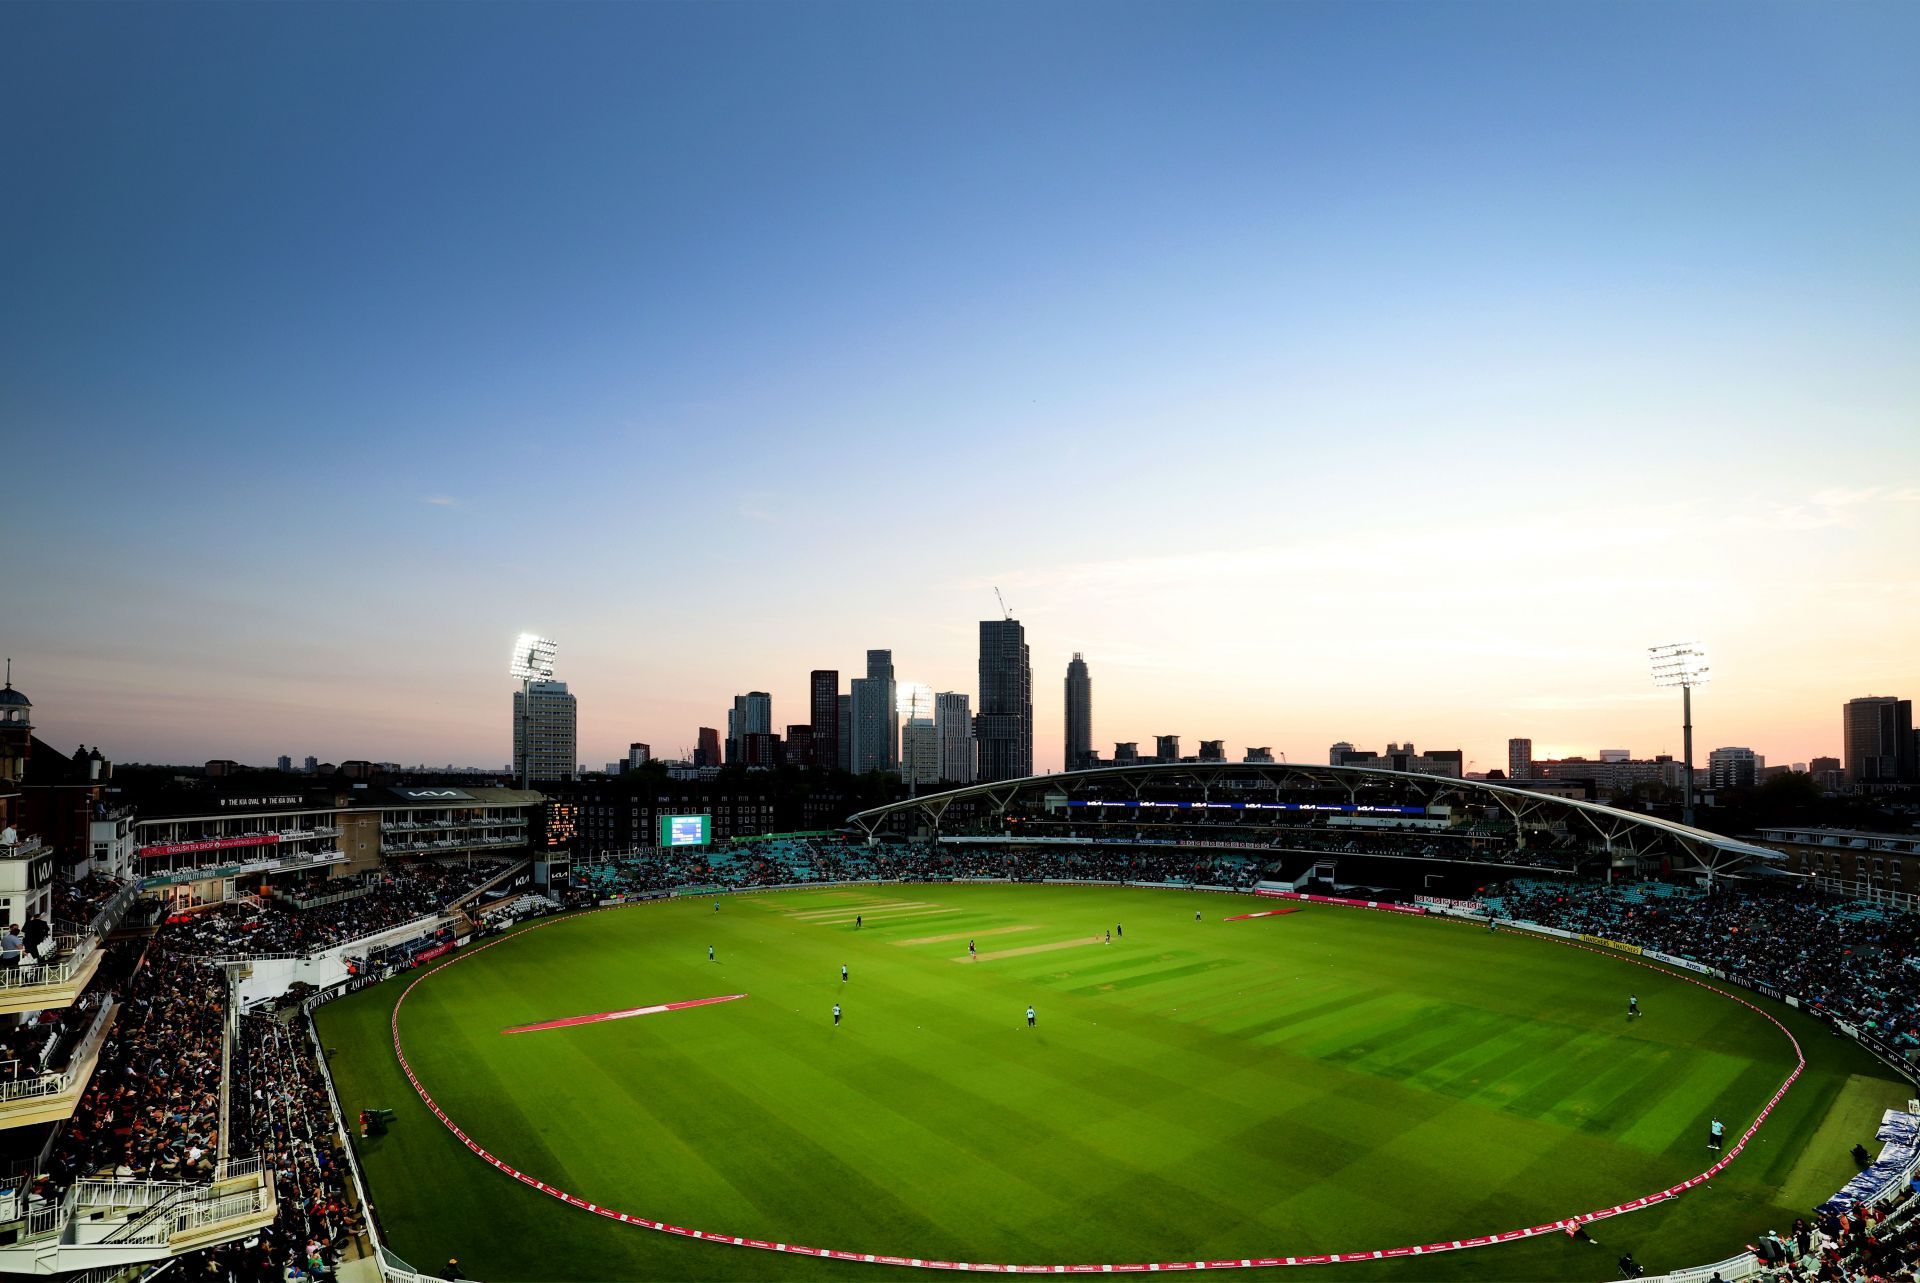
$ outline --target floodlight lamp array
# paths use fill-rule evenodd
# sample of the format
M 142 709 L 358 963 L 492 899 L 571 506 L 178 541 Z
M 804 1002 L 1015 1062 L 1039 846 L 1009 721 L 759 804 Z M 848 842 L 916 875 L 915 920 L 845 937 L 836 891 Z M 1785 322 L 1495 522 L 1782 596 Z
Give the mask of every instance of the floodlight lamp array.
M 1657 687 L 1688 687 L 1702 685 L 1708 681 L 1710 671 L 1705 647 L 1697 642 L 1666 644 L 1649 648 L 1652 677 Z
M 515 642 L 510 663 L 510 676 L 525 680 L 541 680 L 553 678 L 557 645 L 555 641 L 530 633 L 522 633 Z

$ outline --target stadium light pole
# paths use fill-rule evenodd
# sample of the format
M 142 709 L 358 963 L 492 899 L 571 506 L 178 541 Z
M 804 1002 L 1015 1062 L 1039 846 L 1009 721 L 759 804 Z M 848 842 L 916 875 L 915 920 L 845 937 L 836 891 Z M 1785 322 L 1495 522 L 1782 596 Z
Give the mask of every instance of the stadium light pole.
M 523 681 L 521 766 L 522 790 L 530 789 L 530 773 L 532 749 L 531 734 L 531 686 L 534 680 L 547 680 L 553 677 L 557 642 L 531 633 L 521 633 L 515 642 L 510 662 L 510 675 Z
M 1691 693 L 1693 686 L 1706 684 L 1710 672 L 1705 648 L 1700 643 L 1666 643 L 1648 649 L 1655 686 L 1666 688 L 1677 686 L 1683 691 L 1683 747 L 1684 791 L 1683 822 L 1691 828 L 1695 823 L 1695 789 L 1692 752 Z

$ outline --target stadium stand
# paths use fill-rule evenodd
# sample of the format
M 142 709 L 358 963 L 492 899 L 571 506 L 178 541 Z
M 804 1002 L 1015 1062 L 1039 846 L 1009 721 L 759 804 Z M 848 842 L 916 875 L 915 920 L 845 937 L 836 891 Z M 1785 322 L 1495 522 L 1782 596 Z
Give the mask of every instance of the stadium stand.
M 362 1213 L 354 1207 L 328 1092 L 305 1034 L 273 1015 L 243 1016 L 233 1054 L 230 1125 L 235 1145 L 248 1152 L 270 1155 L 280 1211 L 273 1225 L 254 1242 L 219 1249 L 214 1255 L 222 1269 L 239 1278 L 281 1279 L 298 1270 L 313 1278 L 330 1277 L 364 1228 Z
M 1564 883 L 1551 886 L 1516 884 L 1489 889 L 1503 916 L 1578 933 L 1599 936 L 1689 959 L 1750 984 L 1765 985 L 1796 996 L 1813 1012 L 1865 1030 L 1905 1053 L 1920 1047 L 1920 970 L 1910 963 L 1920 963 L 1920 918 L 1905 914 L 1862 916 L 1854 901 L 1832 902 L 1785 892 L 1717 886 L 1710 895 L 1639 884 L 1629 887 Z
M 354 882 L 330 881 L 328 901 L 304 909 L 273 901 L 202 911 L 165 924 L 151 940 L 119 940 L 86 999 L 0 1033 L 0 1079 L 51 1067 L 104 1002 L 122 1003 L 78 1110 L 57 1137 L 30 1193 L 42 1207 L 85 1178 L 211 1180 L 233 1158 L 261 1155 L 278 1196 L 275 1220 L 251 1238 L 204 1252 L 187 1274 L 238 1281 L 331 1278 L 346 1257 L 364 1252 L 366 1229 L 322 1068 L 302 1027 L 265 1013 L 232 1018 L 227 978 L 204 959 L 319 950 L 416 920 L 469 895 L 509 865 L 497 861 L 392 867 Z M 1800 997 L 1812 1012 L 1875 1034 L 1899 1055 L 1920 1048 L 1920 918 L 1848 901 L 1830 901 L 1759 886 L 1698 889 L 1653 881 L 1619 884 L 1522 878 L 1486 888 L 1478 899 L 1503 917 L 1639 945 Z M 568 904 L 697 888 L 734 890 L 850 880 L 949 879 L 1074 880 L 1249 888 L 1277 867 L 1274 852 L 1098 842 L 908 845 L 807 836 L 778 838 L 682 851 L 645 851 L 575 867 L 573 886 L 555 893 Z M 1882 1130 L 1889 1147 L 1863 1177 L 1784 1234 L 1751 1244 L 1762 1278 L 1913 1280 L 1920 1257 L 1920 1201 L 1898 1177 L 1917 1142 L 1914 1118 Z M 110 878 L 62 885 L 56 900 L 56 919 L 81 923 L 125 888 Z M 1326 851 L 1405 849 L 1427 835 L 1329 832 Z M 396 952 L 391 965 L 406 966 L 441 940 L 433 935 Z
M 121 1009 L 78 1110 L 59 1138 L 49 1169 L 36 1184 L 35 1194 L 50 1196 L 78 1178 L 88 1176 L 179 1180 L 211 1174 L 221 1153 L 220 1108 L 227 985 L 221 973 L 152 946 L 125 985 Z
M 162 934 L 174 950 L 202 957 L 241 958 L 271 954 L 307 954 L 389 929 L 440 911 L 490 881 L 511 864 L 504 860 L 476 860 L 469 864 L 395 866 L 356 880 L 343 879 L 326 883 L 332 902 L 306 909 L 286 907 L 274 900 L 252 903 L 230 903 L 171 917 Z

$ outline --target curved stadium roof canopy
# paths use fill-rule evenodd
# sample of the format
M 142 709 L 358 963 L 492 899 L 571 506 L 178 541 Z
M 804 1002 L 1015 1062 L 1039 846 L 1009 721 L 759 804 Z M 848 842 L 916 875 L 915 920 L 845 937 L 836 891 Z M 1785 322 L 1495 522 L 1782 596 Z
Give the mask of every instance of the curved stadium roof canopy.
M 1528 835 L 1552 830 L 1583 846 L 1586 857 L 1613 861 L 1667 858 L 1676 872 L 1718 877 L 1746 866 L 1768 867 L 1783 859 L 1778 851 L 1653 816 L 1497 783 L 1366 767 L 1214 762 L 1112 766 L 972 785 L 917 797 L 855 813 L 847 822 L 869 840 L 918 830 L 952 841 L 958 836 L 1020 838 L 1034 831 L 1013 832 L 1008 825 L 1061 812 L 1097 817 L 1114 808 L 1135 819 L 1149 813 L 1161 824 L 1270 833 L 1279 838 L 1320 814 L 1346 815 L 1390 828 L 1396 818 L 1432 829 L 1438 816 L 1457 834 L 1473 824 L 1510 831 L 1514 850 L 1523 850 Z

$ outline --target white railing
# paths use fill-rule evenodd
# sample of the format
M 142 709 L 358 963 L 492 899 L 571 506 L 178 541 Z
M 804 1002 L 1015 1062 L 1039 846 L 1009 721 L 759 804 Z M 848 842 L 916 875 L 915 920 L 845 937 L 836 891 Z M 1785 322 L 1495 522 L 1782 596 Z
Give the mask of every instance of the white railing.
M 0 970 L 0 991 L 62 984 L 72 979 L 84 965 L 98 944 L 97 936 L 62 933 L 51 937 L 63 956 L 61 962 L 49 964 L 22 964 Z
M 342 903 L 368 895 L 378 888 L 370 884 L 366 884 L 330 894 L 319 895 L 311 898 L 301 898 L 290 895 L 276 898 L 283 903 L 301 911 Z
M 220 1180 L 244 1176 L 266 1171 L 268 1167 L 268 1155 L 262 1154 L 245 1158 L 226 1160 L 222 1160 L 217 1168 L 215 1179 Z
M 87 1207 L 142 1210 L 197 1189 L 206 1187 L 182 1181 L 89 1178 L 75 1181 L 69 1192 L 68 1202 L 77 1207 Z
M 58 1203 L 29 1210 L 23 1227 L 20 1241 L 25 1242 L 56 1235 L 64 1227 L 67 1217 L 67 1209 Z
M 204 1228 L 226 1221 L 259 1214 L 266 1209 L 268 1195 L 265 1187 L 242 1191 L 223 1193 L 210 1198 L 198 1199 L 178 1210 L 169 1220 L 172 1234 L 178 1234 Z
M 265 1187 L 216 1194 L 205 1187 L 196 1187 L 190 1192 L 179 1192 L 151 1208 L 145 1216 L 136 1218 L 101 1241 L 117 1244 L 152 1246 L 164 1245 L 175 1236 L 258 1214 L 266 1210 L 268 1196 Z
M 1751 1277 L 1763 1268 L 1754 1252 L 1743 1252 L 1738 1256 L 1713 1264 L 1687 1268 L 1664 1275 L 1644 1279 L 1642 1283 L 1706 1283 L 1716 1277 L 1730 1283 Z
M 44 840 L 36 835 L 20 837 L 18 842 L 8 845 L 0 845 L 0 859 L 10 859 L 14 858 L 25 859 L 33 857 L 45 849 Z

